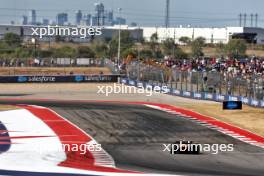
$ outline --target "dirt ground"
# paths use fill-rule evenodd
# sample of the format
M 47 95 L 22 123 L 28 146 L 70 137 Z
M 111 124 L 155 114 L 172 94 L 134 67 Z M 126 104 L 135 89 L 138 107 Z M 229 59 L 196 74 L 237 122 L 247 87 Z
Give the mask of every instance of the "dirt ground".
M 100 74 L 100 72 L 103 72 L 105 74 L 111 74 L 111 73 L 110 69 L 103 67 L 59 67 L 0 67 L 0 75 L 64 75 L 66 74 L 67 75 L 71 73 L 71 72 L 74 74 Z
M 82 100 L 98 100 L 121 101 L 136 101 L 153 102 L 173 105 L 179 107 L 189 109 L 195 111 L 204 115 L 210 116 L 220 120 L 251 131 L 264 137 L 264 109 L 250 107 L 244 105 L 242 111 L 222 111 L 222 103 L 213 102 L 209 101 L 195 100 L 179 97 L 161 94 L 154 94 L 151 96 L 147 96 L 147 94 L 111 94 L 107 97 L 105 94 L 101 94 L 97 93 L 99 89 L 98 86 L 113 86 L 113 84 L 100 84 L 80 83 L 82 84 L 74 83 L 65 83 L 60 84 L 0 84 L 0 98 L 12 97 L 13 98 L 30 98 L 59 99 Z

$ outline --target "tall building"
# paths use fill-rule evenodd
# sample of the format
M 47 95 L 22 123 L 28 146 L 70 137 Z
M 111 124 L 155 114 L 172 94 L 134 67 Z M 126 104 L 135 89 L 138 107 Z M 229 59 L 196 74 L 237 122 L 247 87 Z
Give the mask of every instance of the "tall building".
M 106 18 L 105 25 L 110 26 L 112 26 L 114 22 L 113 11 L 110 11 L 106 12 L 106 16 L 105 14 Z
M 42 24 L 46 26 L 50 24 L 50 23 L 49 19 L 43 19 Z
M 28 25 L 28 17 L 25 15 L 23 15 L 22 18 L 22 25 Z
M 81 10 L 78 10 L 76 13 L 76 17 L 75 15 L 76 19 L 75 17 L 75 23 L 76 25 L 80 25 L 83 17 L 82 14 Z
M 37 19 L 36 10 L 31 10 L 29 16 L 30 20 L 30 24 L 35 25 L 36 25 L 37 21 Z
M 97 26 L 98 24 L 98 18 L 95 16 L 91 16 L 91 24 L 90 22 L 91 26 Z
M 95 14 L 96 20 L 95 25 L 99 26 L 104 25 L 105 25 L 105 18 L 104 5 L 101 3 L 95 3 Z
M 91 24 L 91 18 L 92 18 L 91 14 L 85 14 L 82 19 L 81 21 L 81 25 L 88 26 L 92 25 Z
M 59 13 L 58 15 L 57 13 L 56 20 L 57 25 L 61 25 L 59 26 L 65 25 L 68 21 L 68 14 L 66 13 Z

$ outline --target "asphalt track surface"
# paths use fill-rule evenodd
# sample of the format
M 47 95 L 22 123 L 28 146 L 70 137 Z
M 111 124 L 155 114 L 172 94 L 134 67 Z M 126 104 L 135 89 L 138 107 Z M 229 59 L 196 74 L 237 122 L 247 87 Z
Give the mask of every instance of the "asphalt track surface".
M 28 101 L 24 100 L 18 101 L 8 101 L 0 100 L 0 104 L 27 104 L 44 106 L 52 109 L 81 128 L 96 139 L 109 154 L 113 157 L 118 168 L 154 173 L 182 174 L 187 175 L 216 175 L 239 176 L 247 176 L 251 175 L 260 176 L 264 176 L 264 150 L 258 147 L 250 145 L 211 129 L 207 128 L 180 116 L 171 114 L 141 105 L 131 105 L 119 103 L 86 102 L 56 101 Z M 171 155 L 167 152 L 163 152 L 163 144 L 173 143 L 177 140 L 182 140 L 182 139 L 194 141 L 201 144 L 234 144 L 234 152 L 221 152 L 215 155 L 210 153 L 204 152 L 200 155 Z

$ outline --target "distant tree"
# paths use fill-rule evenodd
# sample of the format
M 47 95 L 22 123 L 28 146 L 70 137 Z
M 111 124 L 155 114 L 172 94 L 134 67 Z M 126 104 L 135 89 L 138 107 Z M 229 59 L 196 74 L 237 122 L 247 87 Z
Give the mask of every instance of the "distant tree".
M 173 50 L 176 46 L 174 40 L 175 39 L 170 38 L 166 39 L 165 41 L 163 41 L 162 45 L 163 51 L 165 55 L 172 55 L 173 54 Z
M 231 39 L 228 43 L 225 48 L 226 54 L 232 57 L 239 57 L 244 56 L 246 55 L 247 45 L 245 40 L 239 39 Z
M 3 36 L 5 37 L 3 38 L 5 43 L 10 47 L 17 47 L 21 46 L 22 41 L 19 35 L 12 33 L 7 33 Z
M 17 48 L 15 48 L 14 54 L 16 58 L 28 58 L 33 56 L 33 51 L 34 50 L 25 48 L 19 47 Z
M 142 50 L 141 50 L 139 54 L 140 54 L 140 58 L 148 59 L 153 57 L 153 53 L 152 50 L 146 49 Z
M 64 58 L 62 57 L 68 58 L 72 58 L 76 57 L 76 49 L 68 46 L 63 46 L 63 47 L 56 49 L 55 50 L 54 52 L 53 50 L 54 56 L 55 57 L 59 57 L 57 58 L 61 57 Z
M 182 36 L 184 37 L 180 37 L 179 41 L 184 44 L 189 45 L 191 42 L 191 38 L 190 38 L 186 36 Z
M 191 43 L 192 56 L 195 57 L 199 57 L 204 55 L 203 50 L 203 48 L 205 44 L 205 39 L 203 37 L 199 37 L 197 38 L 193 41 Z
M 105 41 L 99 40 L 94 40 L 92 43 L 91 48 L 95 53 L 95 57 L 100 58 L 105 58 L 107 57 L 108 47 Z
M 130 32 L 126 31 L 121 31 L 121 40 L 120 44 L 121 44 L 120 50 L 121 53 L 128 49 L 132 48 L 134 44 L 134 42 L 131 36 L 130 37 Z M 118 48 L 118 35 L 115 35 L 109 43 L 109 53 L 110 57 L 115 57 L 117 56 Z
M 173 54 L 174 58 L 181 59 L 186 59 L 188 56 L 188 54 L 184 52 L 181 48 L 177 47 L 176 46 L 173 52 Z
M 187 56 L 187 55 L 182 49 L 178 47 L 179 46 L 175 44 L 174 39 L 170 38 L 168 39 L 166 39 L 162 44 L 163 51 L 164 55 L 170 55 L 174 57 L 175 58 L 186 58 Z
M 206 39 L 203 37 L 198 37 L 195 39 L 196 43 L 197 41 L 200 46 L 201 44 L 201 47 L 204 47 Z
M 52 57 L 53 54 L 53 50 L 49 49 L 47 50 L 40 50 L 38 51 L 39 55 L 39 57 L 43 58 L 47 58 Z
M 155 59 L 162 60 L 160 59 L 164 58 L 164 55 L 161 50 L 161 49 L 158 48 L 155 52 L 155 57 L 154 55 Z
M 136 50 L 132 48 L 128 48 L 128 49 L 122 51 L 121 55 L 123 58 L 127 58 L 129 56 L 133 56 L 131 57 L 136 58 L 137 54 L 137 51 Z
M 153 33 L 150 38 L 150 42 L 157 43 L 158 43 L 158 34 L 157 33 Z
M 108 54 L 110 57 L 111 58 L 113 58 L 117 56 L 118 48 L 118 40 L 110 40 L 109 45 L 108 43 L 109 47 Z
M 219 43 L 215 45 L 216 47 L 216 51 L 217 55 L 221 57 L 222 56 L 224 56 L 226 52 L 225 51 L 225 46 L 222 42 L 220 43 Z
M 121 51 L 124 50 L 125 50 L 132 47 L 134 44 L 134 42 L 131 36 L 130 37 L 130 32 L 126 31 L 122 31 L 121 34 Z M 117 41 L 118 40 L 118 36 L 116 36 Z
M 158 43 L 158 37 L 157 33 L 153 33 L 155 34 L 151 34 L 153 35 L 151 36 L 149 44 L 151 49 L 154 51 L 155 50 Z
M 2 50 L 8 48 L 8 47 L 7 43 L 6 43 L 2 41 L 0 41 L 0 50 Z
M 149 46 L 152 52 L 152 56 L 155 58 L 157 58 L 159 55 L 159 50 L 160 52 L 158 41 L 159 37 L 158 39 L 158 35 L 159 34 L 156 33 L 152 34 L 152 35 L 150 39 Z
M 95 53 L 90 47 L 86 46 L 79 46 L 77 49 L 77 57 L 82 58 L 93 58 L 95 57 Z

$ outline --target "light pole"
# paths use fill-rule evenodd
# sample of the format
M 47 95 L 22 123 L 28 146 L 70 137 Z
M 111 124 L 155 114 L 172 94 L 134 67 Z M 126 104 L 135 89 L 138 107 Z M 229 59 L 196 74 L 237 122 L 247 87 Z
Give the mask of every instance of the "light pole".
M 140 48 L 141 46 L 139 38 L 140 36 L 139 37 L 140 26 L 138 29 L 137 35 L 138 47 L 137 45 L 138 57 L 138 77 L 137 78 L 139 82 L 140 80 Z
M 137 48 L 138 50 L 138 77 L 137 78 L 139 82 L 140 80 L 140 56 L 141 58 L 140 54 L 140 50 L 141 44 L 139 43 Z
M 34 45 L 34 56 L 36 59 L 36 38 L 32 38 L 31 41 Z
M 118 34 L 119 32 L 118 37 L 118 49 L 117 64 L 118 69 L 119 71 L 120 57 L 121 43 L 121 14 L 122 8 L 118 8 L 119 16 L 119 30 Z

